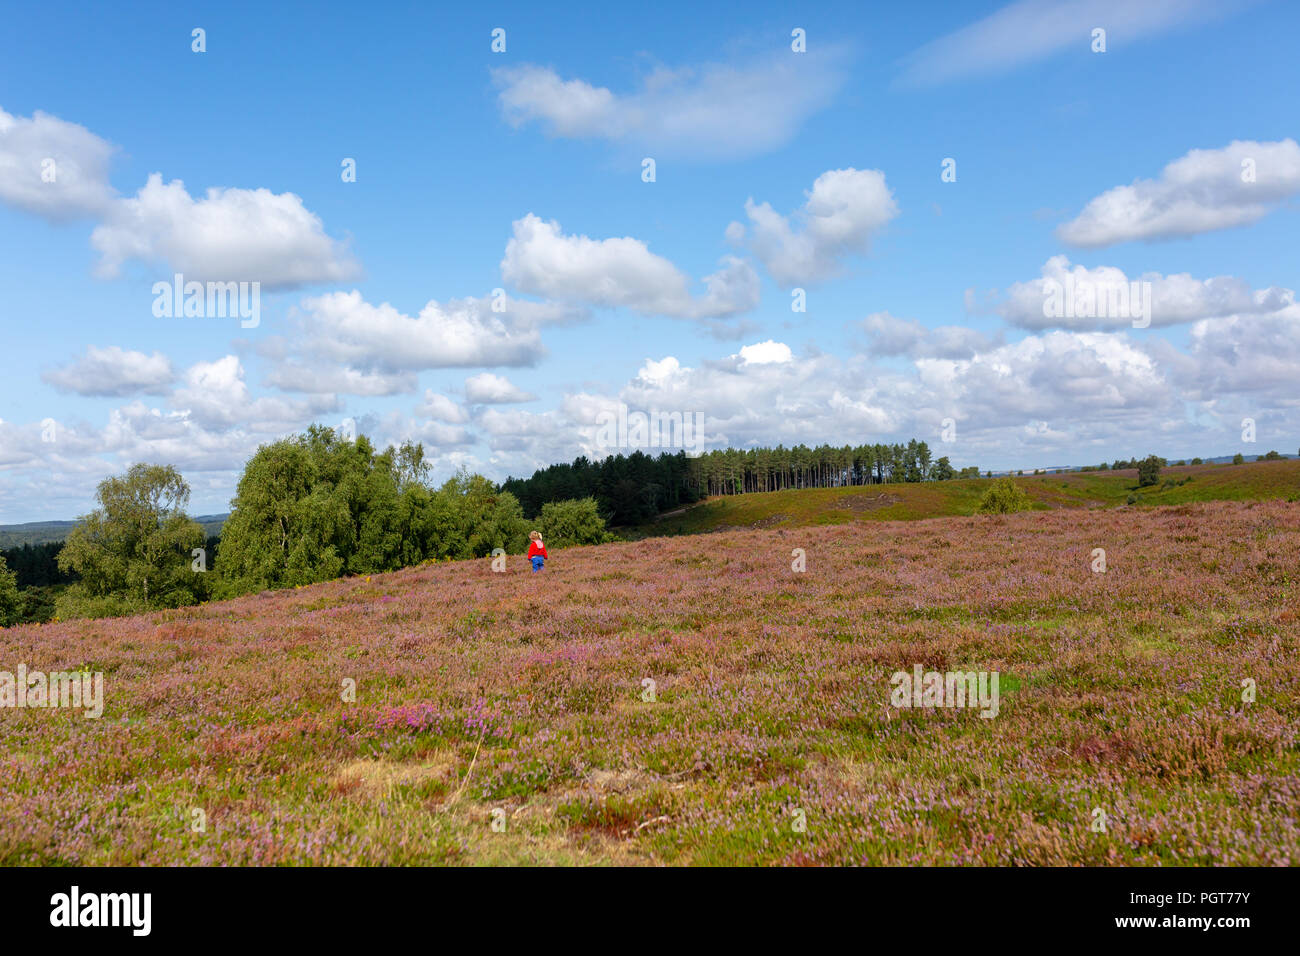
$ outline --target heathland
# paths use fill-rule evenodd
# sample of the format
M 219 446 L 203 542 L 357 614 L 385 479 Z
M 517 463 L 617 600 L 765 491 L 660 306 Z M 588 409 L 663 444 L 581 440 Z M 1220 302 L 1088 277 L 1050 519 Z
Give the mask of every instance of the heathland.
M 0 632 L 1 669 L 82 669 L 105 674 L 104 715 L 96 721 L 68 709 L 0 709 L 0 864 L 550 863 L 743 864 L 1295 864 L 1300 858 L 1299 465 L 1271 463 L 1186 469 L 1193 481 L 1144 488 L 1133 506 L 1134 475 L 1045 475 L 1020 480 L 1041 510 L 973 517 L 982 483 L 961 481 L 751 494 L 701 503 L 653 530 L 713 531 L 554 550 L 544 572 L 532 575 L 517 556 L 498 574 L 487 559 L 447 562 L 122 618 L 18 626 Z M 897 708 L 891 701 L 891 675 L 923 670 L 998 672 L 1000 701 L 995 718 L 962 708 Z

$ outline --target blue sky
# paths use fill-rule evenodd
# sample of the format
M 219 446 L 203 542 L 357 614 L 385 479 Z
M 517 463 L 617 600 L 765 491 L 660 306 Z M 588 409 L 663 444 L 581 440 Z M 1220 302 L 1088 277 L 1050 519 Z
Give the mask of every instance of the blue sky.
M 1300 9 L 1284 2 L 1062 2 L 906 4 L 867 16 L 858 5 L 657 5 L 636 8 L 495 6 L 459 12 L 418 5 L 133 4 L 128 10 L 60 2 L 8 11 L 0 43 L 0 297 L 6 373 L 0 383 L 0 522 L 70 517 L 90 509 L 96 482 L 136 461 L 172 462 L 192 483 L 194 512 L 225 511 L 243 462 L 259 444 L 317 422 L 353 421 L 379 443 L 422 439 L 441 479 L 463 465 L 496 478 L 607 449 L 596 442 L 599 418 L 615 407 L 704 414 L 708 447 L 926 439 L 958 466 L 1029 468 L 1160 452 L 1171 457 L 1297 450 L 1300 309 L 1295 305 L 1300 65 L 1275 50 L 1300 27 Z M 258 281 L 261 323 L 249 329 L 232 317 L 156 317 L 152 287 L 179 272 L 189 281 Z M 1149 325 L 1087 312 L 1045 319 L 1045 280 L 1070 274 L 1096 285 L 1147 281 L 1155 291 Z M 805 290 L 807 311 L 790 310 L 794 288 Z M 1256 443 L 1242 442 L 1244 418 L 1256 422 Z M 356 160 L 356 182 L 340 176 L 344 159 Z M 1093 29 L 1105 29 L 1106 52 L 1094 52 Z M 505 52 L 492 51 L 493 29 L 505 30 Z

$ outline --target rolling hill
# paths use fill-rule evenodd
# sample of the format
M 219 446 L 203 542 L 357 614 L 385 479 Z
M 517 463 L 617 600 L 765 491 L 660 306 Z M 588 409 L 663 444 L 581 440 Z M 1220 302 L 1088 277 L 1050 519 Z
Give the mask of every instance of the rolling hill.
M 742 528 L 786 528 L 870 521 L 891 521 L 974 514 L 990 479 L 970 479 L 938 482 L 884 484 L 822 489 L 801 489 L 711 498 L 629 531 L 629 538 L 710 532 Z M 1289 459 L 1230 465 L 1171 466 L 1163 469 L 1158 484 L 1140 489 L 1136 470 L 1051 474 L 1016 477 L 1039 509 L 1112 507 L 1125 505 L 1130 495 L 1136 496 L 1138 508 L 1218 500 L 1255 500 L 1300 498 L 1300 459 Z

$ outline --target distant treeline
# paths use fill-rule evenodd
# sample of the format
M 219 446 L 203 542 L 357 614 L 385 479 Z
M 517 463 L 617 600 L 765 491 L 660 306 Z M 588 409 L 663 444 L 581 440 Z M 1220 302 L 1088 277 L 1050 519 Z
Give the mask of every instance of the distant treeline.
M 57 556 L 63 545 L 63 541 L 24 545 L 0 550 L 0 556 L 15 575 L 19 588 L 49 586 L 71 583 L 77 577 L 73 573 L 61 570 L 58 565 Z
M 980 477 L 977 466 L 955 471 L 946 456 L 935 459 L 927 442 L 912 440 L 904 444 L 880 444 L 838 447 L 829 445 L 717 450 L 695 457 L 664 452 L 655 458 L 638 451 L 626 456 L 620 454 L 594 462 L 584 457 L 538 471 L 530 478 L 508 478 L 501 487 L 519 499 L 527 515 L 537 514 L 546 502 L 574 497 L 593 497 L 612 525 L 632 525 L 648 521 L 661 513 L 708 496 L 795 489 L 850 486 L 891 482 L 916 482 Z

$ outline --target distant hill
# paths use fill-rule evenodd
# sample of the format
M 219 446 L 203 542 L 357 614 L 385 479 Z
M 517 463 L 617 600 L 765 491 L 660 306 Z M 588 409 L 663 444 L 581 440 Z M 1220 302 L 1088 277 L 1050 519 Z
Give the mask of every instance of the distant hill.
M 0 525 L 0 549 L 20 547 L 24 544 L 39 544 L 63 541 L 77 521 L 72 520 L 59 520 L 6 525 Z M 195 516 L 195 520 L 203 527 L 206 535 L 212 536 L 218 535 L 225 521 L 229 517 L 229 513 L 218 515 L 207 515 Z
M 661 516 L 658 520 L 627 531 L 629 538 L 697 533 L 746 528 L 798 527 L 864 521 L 904 520 L 973 514 L 991 480 L 985 478 L 934 482 L 880 484 L 717 496 Z M 1293 458 L 1263 462 L 1247 461 L 1244 465 L 1212 464 L 1164 467 L 1157 485 L 1139 489 L 1136 469 L 1016 476 L 1039 509 L 1125 506 L 1131 494 L 1139 506 L 1174 505 L 1213 500 L 1257 500 L 1281 498 L 1300 501 L 1300 461 Z

